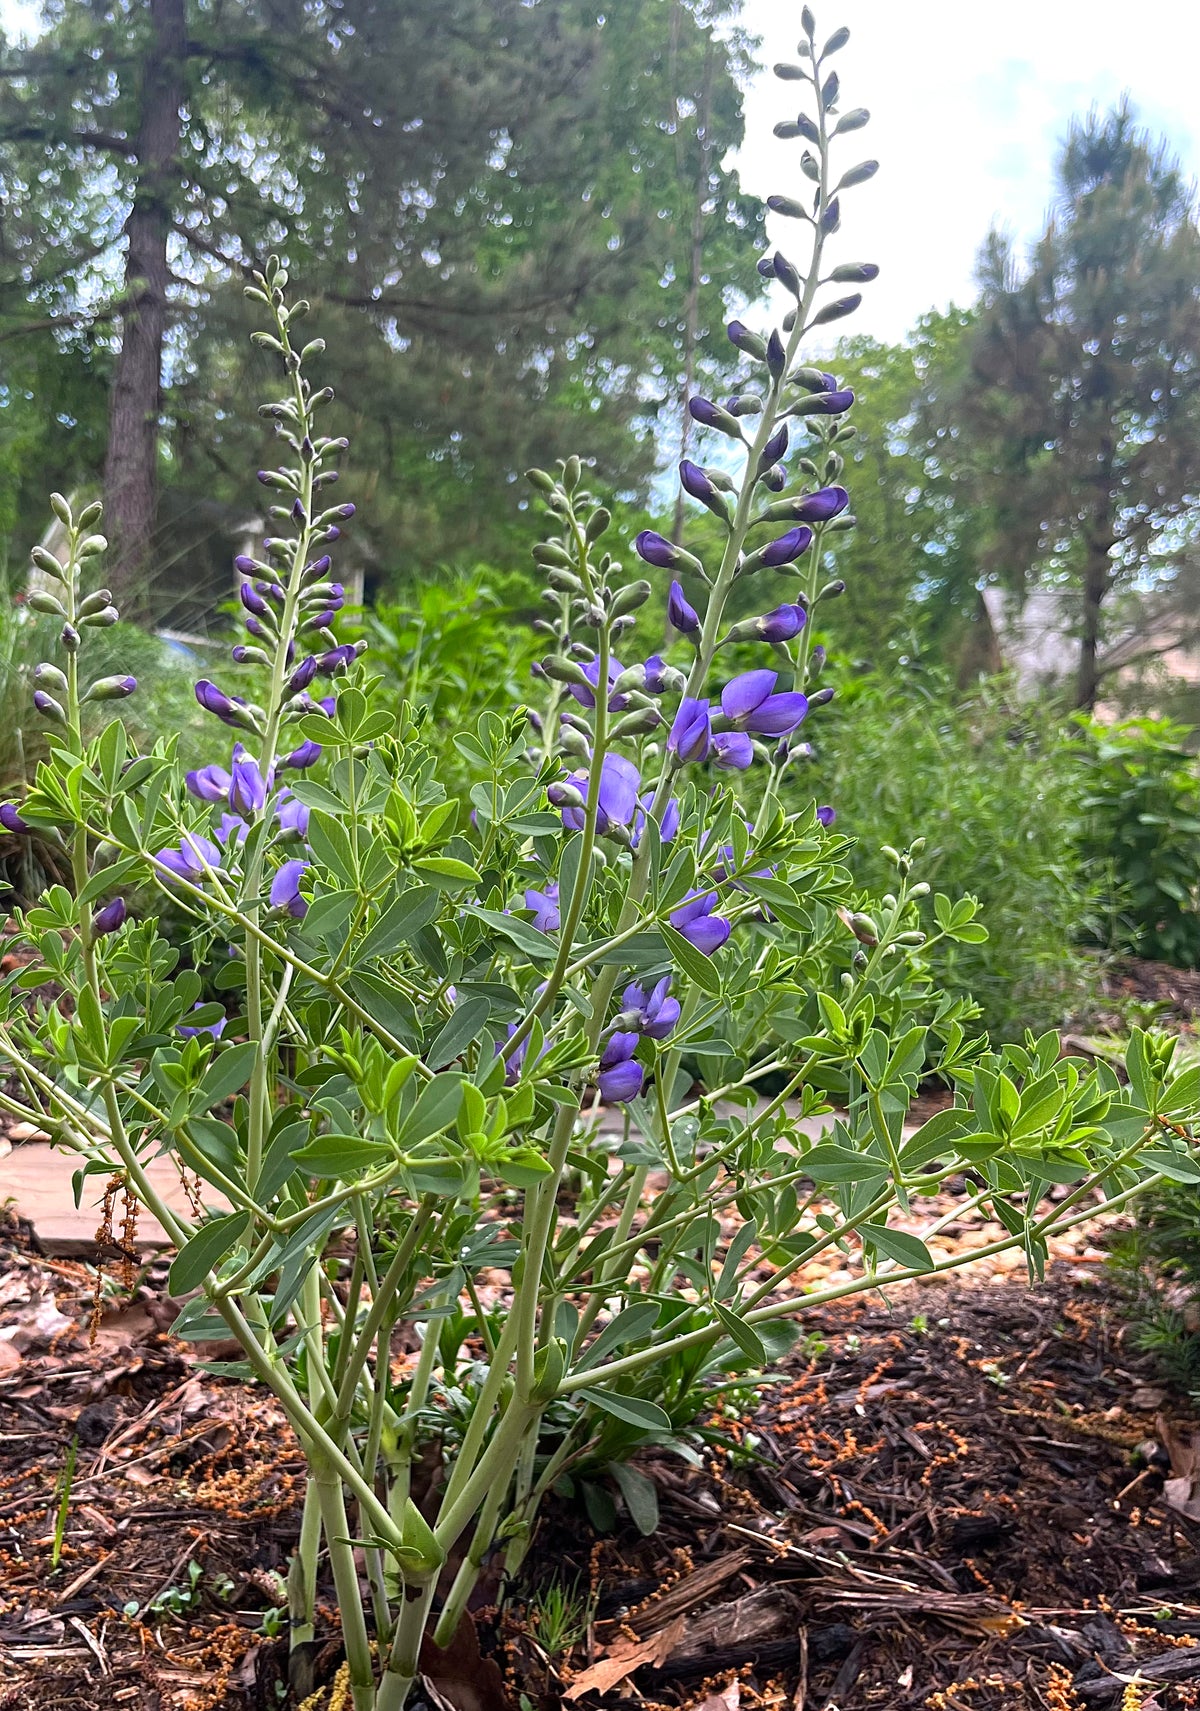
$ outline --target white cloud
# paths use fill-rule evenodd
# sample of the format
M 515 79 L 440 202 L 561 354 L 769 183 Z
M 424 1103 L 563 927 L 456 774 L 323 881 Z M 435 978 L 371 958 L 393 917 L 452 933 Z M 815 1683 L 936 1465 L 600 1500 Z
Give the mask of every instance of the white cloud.
M 869 107 L 873 124 L 840 143 L 845 164 L 870 156 L 882 162 L 877 178 L 847 195 L 836 253 L 838 259 L 875 260 L 883 271 L 848 328 L 898 338 L 924 309 L 972 299 L 975 256 L 990 225 L 999 224 L 1024 243 L 1038 234 L 1051 198 L 1054 158 L 1070 119 L 1095 104 L 1104 109 L 1128 91 L 1144 125 L 1167 138 L 1190 174 L 1200 166 L 1200 126 L 1195 107 L 1195 69 L 1200 60 L 1200 9 L 1158 0 L 1007 0 L 999 6 L 972 0 L 824 0 L 814 3 L 821 39 L 845 22 L 853 34 L 836 61 L 848 105 Z M 746 188 L 757 194 L 796 193 L 799 145 L 780 142 L 770 134 L 775 121 L 792 115 L 806 85 L 780 82 L 766 71 L 747 96 L 747 142 L 737 158 Z M 789 0 L 745 0 L 744 25 L 763 38 L 762 62 L 795 58 L 800 6 Z M 798 234 L 795 222 L 772 222 L 772 236 L 785 248 Z

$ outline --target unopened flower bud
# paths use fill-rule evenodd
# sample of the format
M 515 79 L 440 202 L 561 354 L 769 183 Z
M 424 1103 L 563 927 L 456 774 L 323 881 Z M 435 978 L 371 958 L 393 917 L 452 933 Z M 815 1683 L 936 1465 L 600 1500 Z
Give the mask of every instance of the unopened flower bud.
M 637 610 L 649 597 L 652 591 L 650 582 L 644 580 L 638 580 L 627 585 L 618 591 L 611 605 L 611 615 L 618 619 Z
M 114 675 L 98 679 L 90 686 L 81 698 L 84 702 L 117 700 L 127 698 L 137 690 L 137 679 L 130 675 Z
M 96 534 L 85 537 L 79 544 L 77 548 L 77 557 L 82 558 L 95 556 L 106 551 L 108 547 L 107 538 L 100 534 Z
M 13 804 L 5 802 L 0 805 L 0 827 L 15 835 L 28 835 L 32 830 L 31 826 L 24 819 Z
M 736 418 L 721 406 L 701 396 L 692 396 L 688 401 L 688 411 L 692 418 L 703 426 L 707 426 L 734 438 L 742 438 L 741 428 Z
M 836 579 L 823 586 L 816 597 L 818 601 L 827 598 L 837 598 L 845 592 L 846 585 L 843 579 Z
M 827 704 L 834 698 L 835 690 L 828 686 L 818 690 L 812 695 L 808 697 L 808 704 L 810 709 Z
M 250 664 L 266 666 L 270 664 L 270 658 L 264 650 L 253 646 L 247 646 L 239 644 L 233 647 L 231 651 L 231 657 L 236 664 Z
M 80 625 L 86 627 L 110 627 L 119 621 L 119 613 L 115 606 L 109 605 L 80 617 Z
M 548 472 L 536 468 L 532 468 L 525 471 L 525 478 L 535 490 L 544 494 L 554 493 L 557 484 Z
M 753 332 L 739 320 L 734 320 L 727 325 L 727 335 L 738 350 L 761 361 L 766 355 L 766 343 L 760 335 Z
M 35 667 L 34 680 L 36 684 L 57 694 L 67 695 L 68 691 L 68 681 L 62 670 L 47 662 L 42 662 Z
M 61 581 L 65 580 L 65 568 L 56 557 L 41 545 L 35 545 L 31 551 L 31 560 L 37 569 L 57 580 Z
M 112 604 L 113 598 L 111 591 L 107 589 L 98 589 L 84 598 L 78 608 L 79 617 L 83 618 L 100 611 Z
M 547 786 L 547 798 L 552 806 L 559 808 L 583 808 L 586 804 L 586 798 L 578 788 L 566 781 L 556 781 Z
M 33 702 L 35 709 L 44 717 L 64 727 L 68 726 L 68 722 L 65 710 L 59 702 L 47 693 L 39 689 L 34 691 Z
M 827 658 L 826 648 L 821 644 L 817 644 L 811 651 L 807 664 L 807 676 L 810 681 L 815 681 L 823 669 Z
M 32 610 L 42 614 L 65 618 L 66 613 L 63 605 L 56 597 L 47 591 L 41 590 L 34 590 L 28 596 L 27 603 Z
M 78 630 L 68 622 L 63 625 L 59 638 L 60 644 L 68 653 L 78 652 L 81 638 Z
M 124 923 L 127 918 L 127 909 L 123 897 L 117 896 L 101 907 L 93 914 L 91 923 L 93 934 L 99 937 L 118 930 Z
M 655 729 L 663 723 L 662 716 L 654 706 L 632 711 L 619 718 L 612 727 L 611 734 L 614 739 L 626 738 L 645 733 Z
M 767 343 L 766 350 L 766 360 L 768 369 L 773 379 L 778 379 L 783 373 L 786 363 L 786 352 L 778 330 L 773 330 Z

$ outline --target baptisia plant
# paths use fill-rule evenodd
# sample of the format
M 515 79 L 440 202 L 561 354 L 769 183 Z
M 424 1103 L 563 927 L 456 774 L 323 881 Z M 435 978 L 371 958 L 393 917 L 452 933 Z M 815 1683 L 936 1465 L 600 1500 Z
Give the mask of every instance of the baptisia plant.
M 272 260 L 250 288 L 287 391 L 264 410 L 285 451 L 259 479 L 279 497 L 260 557 L 238 560 L 247 632 L 227 673 L 195 691 L 214 721 L 212 762 L 183 777 L 170 739 L 138 755 L 119 720 L 90 736 L 92 704 L 134 693 L 132 678 L 88 679 L 88 636 L 116 614 L 89 574 L 103 550 L 98 510 L 53 501 L 69 541 L 64 563 L 39 550 L 37 605 L 61 621 L 58 660 L 40 666 L 34 704 L 50 726 L 50 757 L 3 825 L 60 844 L 71 875 L 17 920 L 31 959 L 4 982 L 2 1109 L 49 1131 L 78 1157 L 77 1196 L 100 1179 L 152 1210 L 178 1248 L 170 1276 L 180 1338 L 236 1338 L 240 1372 L 271 1388 L 304 1450 L 309 1481 L 289 1583 L 293 1642 L 312 1637 L 318 1572 L 329 1564 L 345 1642 L 344 1687 L 357 1711 L 400 1711 L 418 1674 L 421 1640 L 450 1641 L 484 1565 L 498 1553 L 515 1577 L 546 1494 L 582 1490 L 598 1516 L 616 1484 L 639 1525 L 653 1527 L 653 1486 L 625 1462 L 638 1444 L 680 1444 L 721 1391 L 779 1358 L 807 1307 L 1019 1244 L 1038 1273 L 1051 1236 L 1162 1177 L 1192 1179 L 1200 1070 L 1171 1078 L 1170 1045 L 1136 1033 L 1124 1084 L 1109 1068 L 1062 1056 L 1053 1035 L 994 1053 L 966 1033 L 971 1011 L 932 988 L 926 958 L 933 938 L 978 938 L 972 902 L 927 898 L 914 845 L 893 853 L 895 892 L 869 903 L 853 894 L 830 808 L 784 813 L 778 785 L 830 708 L 814 634 L 823 604 L 840 592 L 831 551 L 850 521 L 842 475 L 853 395 L 799 357 L 805 338 L 851 312 L 873 266 L 827 261 L 846 193 L 875 169 L 832 160 L 867 114 L 843 108 L 833 59 L 847 32 L 819 46 L 807 8 L 798 62 L 776 68 L 806 99 L 781 136 L 800 139 L 807 195 L 770 204 L 797 223 L 808 254 L 802 268 L 778 250 L 760 264 L 791 306 L 768 335 L 730 325 L 741 368 L 735 395 L 689 407 L 721 455 L 679 469 L 685 491 L 716 518 L 724 548 L 710 563 L 650 531 L 622 555 L 576 461 L 530 477 L 549 518 L 540 709 L 488 714 L 454 740 L 476 779 L 468 801 L 447 799 L 417 712 L 386 703 L 355 646 L 339 642 L 331 550 L 353 507 L 326 503 L 343 442 L 319 431 L 329 392 L 309 382 L 321 341 L 300 345 L 284 267 Z M 905 1217 L 948 1184 L 957 1226 L 1005 1230 L 936 1260 Z M 664 654 L 632 658 L 638 609 L 660 588 L 674 636 Z M 954 1088 L 954 1104 L 914 1130 L 904 1121 L 919 1077 L 932 1065 Z M 191 1211 L 173 1211 L 146 1172 L 162 1156 L 180 1173 Z M 839 1281 L 797 1294 L 792 1274 L 835 1248 Z M 184 947 L 157 930 L 155 892 L 191 924 Z M 726 619 L 735 584 L 761 591 L 756 618 Z M 762 649 L 750 669 L 723 669 L 732 642 Z M 390 1358 L 401 1327 L 414 1360 Z

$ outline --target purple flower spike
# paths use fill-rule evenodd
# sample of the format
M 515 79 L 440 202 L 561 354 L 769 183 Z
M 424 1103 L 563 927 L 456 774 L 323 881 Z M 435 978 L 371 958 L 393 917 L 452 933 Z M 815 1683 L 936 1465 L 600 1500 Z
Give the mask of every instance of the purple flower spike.
M 601 1097 L 608 1103 L 624 1103 L 636 1097 L 641 1091 L 644 1079 L 643 1069 L 633 1058 L 640 1036 L 634 1032 L 619 1032 L 613 1034 L 605 1046 L 600 1060 L 598 1082 Z
M 701 631 L 701 622 L 698 614 L 686 599 L 679 581 L 672 581 L 668 597 L 668 619 L 673 628 L 681 633 L 690 637 L 698 636 Z
M 831 806 L 823 805 L 817 807 L 816 816 L 820 824 L 827 829 L 836 821 L 836 810 Z
M 0 826 L 11 833 L 21 835 L 30 833 L 32 829 L 19 813 L 12 803 L 2 803 L 0 807 Z
M 685 696 L 681 702 L 669 735 L 667 745 L 668 752 L 674 755 L 681 765 L 706 759 L 711 741 L 711 724 L 708 701 Z
M 753 763 L 753 747 L 750 736 L 740 730 L 714 735 L 712 757 L 715 765 L 728 770 L 747 770 Z
M 526 908 L 534 911 L 533 927 L 544 933 L 557 931 L 561 923 L 559 903 L 559 885 L 555 882 L 550 882 L 543 892 L 533 888 L 526 888 L 524 895 Z
M 772 643 L 780 643 L 792 640 L 803 628 L 806 622 L 806 611 L 800 604 L 782 604 L 756 621 L 758 633 L 763 640 Z
M 767 568 L 780 568 L 796 560 L 806 551 L 813 539 L 813 531 L 805 525 L 800 525 L 760 549 L 760 563 Z
M 233 750 L 232 773 L 229 794 L 229 802 L 232 809 L 243 815 L 260 813 L 265 805 L 268 789 L 257 760 L 248 754 L 239 743 Z
M 690 460 L 684 458 L 679 465 L 680 482 L 685 491 L 692 497 L 706 504 L 719 501 L 719 496 L 715 487 L 702 468 Z
M 766 736 L 786 736 L 801 723 L 808 710 L 808 700 L 801 692 L 773 693 L 778 674 L 768 670 L 757 670 L 739 675 L 726 686 L 721 695 L 722 711 L 735 728 Z
M 694 892 L 682 905 L 669 916 L 669 923 L 696 948 L 709 957 L 726 942 L 731 932 L 731 924 L 725 919 L 713 913 L 718 900 L 715 892 L 706 893 Z
M 207 1025 L 191 1025 L 177 1024 L 177 1031 L 181 1036 L 189 1038 L 205 1034 L 210 1036 L 215 1040 L 219 1039 L 223 1033 L 228 1019 L 223 1016 L 216 1021 Z M 193 1010 L 203 1009 L 204 1005 L 202 1000 L 193 1005 Z
M 322 752 L 322 746 L 308 738 L 279 762 L 280 769 L 288 768 L 302 770 L 314 764 Z
M 628 986 L 623 995 L 623 1010 L 631 1026 L 636 1026 L 643 1035 L 661 1041 L 667 1037 L 680 1019 L 681 1009 L 679 1002 L 669 995 L 671 976 L 663 976 L 648 995 L 639 983 Z
M 93 914 L 91 925 L 94 935 L 98 937 L 118 930 L 124 923 L 127 917 L 127 909 L 123 897 L 117 896 L 104 905 Z
M 270 888 L 269 899 L 272 908 L 284 910 L 298 920 L 306 914 L 308 906 L 300 892 L 300 883 L 310 864 L 301 858 L 293 858 L 283 863 L 274 875 Z
M 226 800 L 232 782 L 230 773 L 216 765 L 210 765 L 186 774 L 185 783 L 189 792 L 200 800 L 215 803 Z

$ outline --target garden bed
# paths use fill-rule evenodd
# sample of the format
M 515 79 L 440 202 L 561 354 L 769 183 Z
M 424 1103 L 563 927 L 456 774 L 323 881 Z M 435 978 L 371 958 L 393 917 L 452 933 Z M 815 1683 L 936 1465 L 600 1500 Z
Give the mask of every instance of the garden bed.
M 638 1465 L 658 1486 L 663 1525 L 647 1539 L 625 1521 L 607 1538 L 592 1533 L 575 1507 L 552 1505 L 527 1564 L 527 1585 L 498 1617 L 496 1582 L 485 1583 L 476 1617 L 484 1657 L 458 1657 L 438 1673 L 443 1700 L 461 1711 L 535 1705 L 822 1709 L 1119 1706 L 1125 1678 L 1140 1666 L 1162 1711 L 1200 1700 L 1200 1511 L 1190 1492 L 1192 1416 L 1154 1384 L 1146 1360 L 1124 1346 L 1119 1306 L 1099 1265 L 1062 1257 L 1034 1293 L 994 1272 L 810 1313 L 804 1342 L 749 1415 L 722 1424 L 728 1439 L 694 1469 L 676 1457 L 643 1454 Z M 0 1378 L 2 1577 L 0 1636 L 6 1671 L 0 1706 L 147 1711 L 279 1706 L 287 1659 L 278 1611 L 303 1481 L 299 1450 L 269 1397 L 203 1371 L 161 1331 L 156 1269 L 136 1306 L 107 1309 L 89 1348 L 92 1279 L 84 1265 L 40 1258 L 17 1229 L 3 1253 L 7 1318 L 25 1326 Z M 546 1657 L 556 1584 L 595 1598 L 590 1629 L 568 1656 Z M 304 1651 L 293 1705 L 336 1674 L 340 1651 L 330 1598 L 319 1638 Z M 72 1435 L 79 1442 L 59 1568 L 51 1571 L 56 1504 Z

